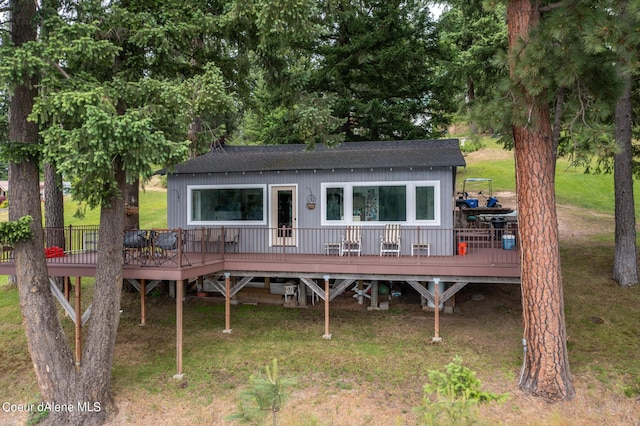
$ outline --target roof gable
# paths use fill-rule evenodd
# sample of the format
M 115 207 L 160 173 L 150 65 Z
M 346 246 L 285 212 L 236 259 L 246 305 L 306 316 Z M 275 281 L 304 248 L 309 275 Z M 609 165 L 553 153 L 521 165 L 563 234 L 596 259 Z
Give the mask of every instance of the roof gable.
M 333 148 L 317 145 L 315 149 L 309 149 L 305 144 L 287 145 L 232 146 L 225 146 L 223 151 L 213 151 L 176 166 L 170 173 L 209 173 L 268 171 L 337 169 L 358 168 L 431 167 L 466 166 L 457 138 L 443 140 L 408 140 L 381 142 L 351 142 L 343 143 Z

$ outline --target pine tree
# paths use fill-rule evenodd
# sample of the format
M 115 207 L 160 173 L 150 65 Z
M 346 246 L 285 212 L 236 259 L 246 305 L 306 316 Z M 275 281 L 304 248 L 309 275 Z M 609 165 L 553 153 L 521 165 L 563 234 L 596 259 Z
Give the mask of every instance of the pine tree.
M 540 2 L 525 0 L 510 0 L 507 9 L 511 77 L 513 81 L 512 92 L 514 96 L 513 132 L 516 166 L 516 186 L 518 197 L 519 233 L 521 241 L 522 265 L 521 269 L 525 358 L 520 384 L 521 390 L 549 400 L 572 399 L 575 395 L 569 367 L 566 339 L 567 335 L 564 314 L 564 304 L 558 242 L 558 229 L 555 194 L 555 157 L 550 125 L 549 106 L 546 89 L 540 82 L 544 75 L 536 65 L 526 61 L 520 62 L 527 51 L 531 33 L 541 22 Z

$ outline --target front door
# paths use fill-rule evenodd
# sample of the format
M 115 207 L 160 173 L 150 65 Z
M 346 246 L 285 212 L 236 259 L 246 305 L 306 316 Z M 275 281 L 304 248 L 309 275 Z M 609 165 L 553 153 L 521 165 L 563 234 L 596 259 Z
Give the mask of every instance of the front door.
M 271 186 L 271 203 L 270 226 L 272 230 L 271 235 L 271 244 L 274 246 L 295 246 L 297 237 L 296 235 L 297 223 L 297 186 Z

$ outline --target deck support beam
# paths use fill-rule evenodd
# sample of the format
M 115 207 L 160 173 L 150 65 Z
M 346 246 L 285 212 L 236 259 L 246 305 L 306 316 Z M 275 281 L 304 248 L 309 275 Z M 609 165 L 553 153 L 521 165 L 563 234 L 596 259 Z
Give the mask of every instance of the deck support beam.
M 329 307 L 330 301 L 330 294 L 329 275 L 324 275 L 324 283 L 325 291 L 324 289 L 325 298 L 324 296 L 325 308 L 325 330 L 324 335 L 321 337 L 326 340 L 330 340 L 332 336 L 329 331 L 329 315 L 330 311 Z
M 446 302 L 470 282 L 460 281 L 454 283 L 448 288 L 439 296 L 440 304 L 442 304 Z M 434 296 L 421 282 L 413 280 L 407 280 L 406 282 L 413 288 L 417 291 L 434 306 L 439 306 L 435 302 Z M 433 281 L 437 280 L 440 281 L 440 278 L 434 278 Z
M 146 294 L 149 294 L 152 290 L 156 288 L 156 286 L 162 282 L 162 280 L 147 280 L 145 287 Z M 138 291 L 139 291 L 140 293 L 141 289 L 140 281 L 137 279 L 126 278 L 125 281 L 132 286 Z
M 311 278 L 303 277 L 299 277 L 300 281 L 303 283 L 323 300 L 327 299 L 328 291 L 324 290 Z M 341 294 L 352 284 L 357 280 L 353 279 L 348 279 L 344 279 L 334 285 L 333 289 L 330 293 L 329 300 L 333 300 L 333 299 Z
M 224 293 L 225 297 L 225 328 L 222 333 L 230 334 L 232 331 L 230 321 L 230 313 L 231 305 L 230 301 L 232 296 L 231 294 L 230 281 L 230 273 L 226 272 L 224 273 L 225 281 L 225 289 Z
M 79 369 L 81 365 L 82 355 L 82 325 L 81 302 L 81 277 L 76 277 L 75 300 L 75 328 L 76 364 L 76 368 Z
M 300 277 L 300 281 L 306 285 L 309 289 L 319 297 L 324 300 L 325 298 L 325 293 L 312 278 Z
M 76 310 L 70 303 L 65 296 L 60 290 L 56 284 L 55 280 L 50 278 L 50 289 L 53 295 L 58 301 L 65 311 L 68 316 L 75 324 L 77 320 Z M 81 324 L 85 325 L 89 318 L 91 313 L 91 304 L 81 316 Z
M 141 278 L 140 283 L 140 297 L 141 313 L 141 317 L 140 326 L 145 326 L 146 324 L 146 293 L 147 295 L 146 288 L 146 280 Z
M 179 280 L 175 282 L 177 287 L 176 292 L 176 345 L 177 353 L 176 357 L 177 367 L 177 372 L 174 378 L 179 380 L 183 378 L 183 309 L 185 286 L 186 280 Z
M 434 313 L 434 336 L 432 339 L 432 343 L 439 343 L 443 340 L 439 335 L 439 322 L 440 304 L 439 285 L 440 279 L 435 277 L 433 281 L 434 283 L 434 308 L 435 306 Z
M 213 287 L 217 291 L 226 297 L 228 291 L 230 297 L 234 296 L 241 290 L 251 281 L 256 277 L 254 276 L 243 276 L 241 280 L 237 282 L 232 288 L 230 285 L 228 290 L 227 289 L 226 277 L 224 281 L 219 280 L 220 276 L 215 277 L 206 276 L 203 284 L 207 284 Z
M 140 293 L 140 302 L 141 308 L 140 317 L 141 317 L 139 326 L 146 326 L 146 297 L 155 287 L 163 281 L 159 280 L 154 280 L 148 281 L 148 283 L 146 279 L 124 279 Z

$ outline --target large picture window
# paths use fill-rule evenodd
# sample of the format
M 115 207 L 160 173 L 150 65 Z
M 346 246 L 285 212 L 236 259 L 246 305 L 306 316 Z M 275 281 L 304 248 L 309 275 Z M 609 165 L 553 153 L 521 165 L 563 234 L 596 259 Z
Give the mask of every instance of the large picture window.
M 353 211 L 353 219 L 367 222 L 376 221 L 392 222 L 401 221 L 406 221 L 407 193 L 405 185 L 400 186 L 354 186 L 352 199 Z
M 364 185 L 360 183 L 322 183 L 322 190 L 323 203 L 322 208 L 322 223 L 326 225 L 359 222 L 370 223 L 391 222 L 412 223 L 430 225 L 440 225 L 440 203 L 439 199 L 440 183 L 436 181 L 419 181 L 417 182 L 371 182 Z
M 241 222 L 259 224 L 265 223 L 266 219 L 265 214 L 266 201 L 265 196 L 265 186 L 261 185 L 240 187 L 222 186 L 190 186 L 188 206 L 189 214 L 189 224 L 206 224 L 213 223 L 220 224 Z

